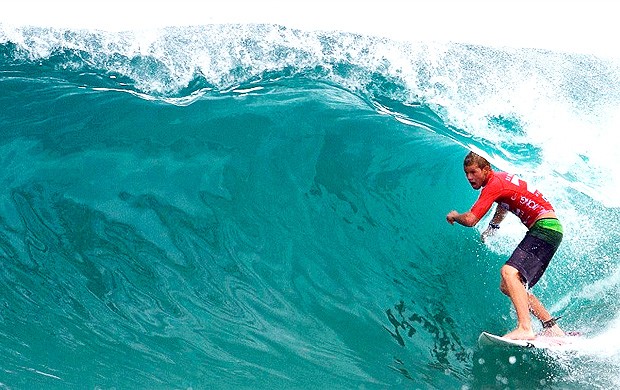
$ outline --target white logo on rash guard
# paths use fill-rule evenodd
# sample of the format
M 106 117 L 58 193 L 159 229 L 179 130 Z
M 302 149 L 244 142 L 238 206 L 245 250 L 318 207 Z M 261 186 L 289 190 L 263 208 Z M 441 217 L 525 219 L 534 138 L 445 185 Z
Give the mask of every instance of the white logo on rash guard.
M 538 209 L 540 205 L 536 202 L 524 196 L 521 196 L 520 203 L 520 204 L 533 210 L 537 210 Z
M 528 209 L 532 210 L 538 215 L 539 215 L 547 211 L 540 203 L 524 195 L 520 195 L 518 203 L 514 205 L 516 209 L 510 210 L 521 219 L 526 213 L 522 210 Z M 539 197 L 545 199 L 543 195 L 535 188 L 530 186 L 526 181 L 521 180 L 518 176 L 514 175 L 508 174 L 505 179 L 515 185 L 522 188 L 525 186 L 525 189 L 535 197 Z M 515 201 L 517 201 L 518 195 L 514 194 L 511 198 Z

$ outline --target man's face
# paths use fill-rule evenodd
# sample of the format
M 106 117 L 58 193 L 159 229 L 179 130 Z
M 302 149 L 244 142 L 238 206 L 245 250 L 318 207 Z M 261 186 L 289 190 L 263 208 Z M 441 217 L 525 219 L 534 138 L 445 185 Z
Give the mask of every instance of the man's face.
M 464 168 L 465 173 L 466 177 L 473 189 L 478 190 L 486 184 L 490 171 L 491 171 L 489 167 L 486 167 L 482 169 L 476 164 L 472 164 L 474 165 L 469 165 Z

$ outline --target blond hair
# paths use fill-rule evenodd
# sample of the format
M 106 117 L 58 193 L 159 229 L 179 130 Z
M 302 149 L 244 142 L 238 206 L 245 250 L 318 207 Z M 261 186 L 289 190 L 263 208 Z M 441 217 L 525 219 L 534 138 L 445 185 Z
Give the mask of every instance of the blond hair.
M 476 165 L 481 169 L 485 168 L 486 167 L 491 167 L 490 163 L 483 157 L 477 154 L 472 151 L 470 151 L 466 156 L 463 163 L 464 167 L 467 167 L 472 165 Z

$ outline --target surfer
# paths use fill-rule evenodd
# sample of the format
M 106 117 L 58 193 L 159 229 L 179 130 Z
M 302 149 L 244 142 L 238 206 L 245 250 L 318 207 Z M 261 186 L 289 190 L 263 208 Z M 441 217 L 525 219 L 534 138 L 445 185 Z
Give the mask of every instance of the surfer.
M 458 223 L 468 227 L 475 226 L 490 209 L 493 203 L 497 203 L 495 212 L 488 226 L 481 236 L 483 241 L 498 229 L 500 223 L 509 211 L 516 215 L 528 229 L 525 236 L 501 269 L 500 290 L 511 299 L 517 314 L 518 327 L 504 336 L 511 339 L 535 339 L 535 335 L 531 323 L 530 312 L 542 322 L 544 336 L 565 336 L 563 332 L 556 323 L 557 318 L 552 317 L 539 300 L 530 291 L 543 274 L 560 244 L 563 234 L 562 227 L 551 205 L 540 192 L 518 177 L 505 172 L 494 171 L 487 159 L 471 151 L 464 159 L 464 169 L 466 177 L 473 189 L 482 190 L 478 199 L 469 211 L 462 213 L 453 210 L 445 217 L 450 224 Z

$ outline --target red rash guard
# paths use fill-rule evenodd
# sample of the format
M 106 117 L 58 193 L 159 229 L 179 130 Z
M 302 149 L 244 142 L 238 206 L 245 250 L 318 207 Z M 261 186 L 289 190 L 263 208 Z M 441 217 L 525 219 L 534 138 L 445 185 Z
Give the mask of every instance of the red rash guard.
M 487 213 L 494 202 L 516 215 L 528 229 L 533 224 L 537 217 L 545 213 L 554 211 L 552 206 L 543 196 L 539 191 L 534 188 L 529 188 L 527 183 L 514 175 L 503 172 L 491 172 L 486 185 L 484 186 L 478 199 L 472 207 L 471 211 L 479 220 Z

